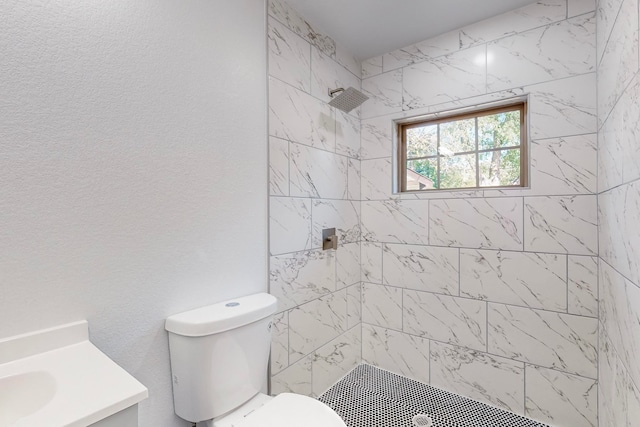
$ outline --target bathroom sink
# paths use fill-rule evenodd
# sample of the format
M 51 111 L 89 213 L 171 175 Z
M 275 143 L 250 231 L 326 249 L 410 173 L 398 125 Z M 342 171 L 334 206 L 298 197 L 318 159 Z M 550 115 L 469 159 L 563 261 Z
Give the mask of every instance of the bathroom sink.
M 11 375 L 0 378 L 0 402 L 2 402 L 2 409 L 0 412 L 0 427 L 7 427 L 16 423 L 19 419 L 32 414 L 40 410 L 50 402 L 55 395 L 56 389 L 56 379 L 50 374 L 43 371 L 34 371 Z

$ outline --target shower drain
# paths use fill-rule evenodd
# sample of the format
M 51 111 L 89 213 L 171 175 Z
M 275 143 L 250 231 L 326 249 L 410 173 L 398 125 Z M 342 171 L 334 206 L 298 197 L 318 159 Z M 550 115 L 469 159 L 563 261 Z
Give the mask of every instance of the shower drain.
M 418 414 L 413 417 L 412 422 L 414 426 L 419 427 L 431 427 L 433 426 L 433 422 L 431 418 L 427 415 L 423 414 Z

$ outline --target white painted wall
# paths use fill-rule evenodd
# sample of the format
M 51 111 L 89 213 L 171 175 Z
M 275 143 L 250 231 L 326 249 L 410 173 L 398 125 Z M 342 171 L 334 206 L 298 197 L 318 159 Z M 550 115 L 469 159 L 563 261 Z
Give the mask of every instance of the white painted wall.
M 163 327 L 165 316 L 232 297 L 266 290 L 266 228 L 267 170 L 265 6 L 263 0 L 137 0 L 29 1 L 8 0 L 0 3 L 0 338 L 84 318 L 89 320 L 92 341 L 148 387 L 151 397 L 140 406 L 141 426 L 187 426 L 173 414 L 167 338 Z

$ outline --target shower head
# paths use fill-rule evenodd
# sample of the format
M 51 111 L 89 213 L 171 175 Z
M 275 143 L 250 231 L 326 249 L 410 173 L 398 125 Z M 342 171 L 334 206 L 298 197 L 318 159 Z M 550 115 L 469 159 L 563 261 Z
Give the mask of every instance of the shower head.
M 347 88 L 349 89 L 339 88 L 329 91 L 329 95 L 332 99 L 328 104 L 347 113 L 359 106 L 369 98 L 359 91 L 352 87 Z M 339 95 L 335 96 L 335 94 L 341 92 Z

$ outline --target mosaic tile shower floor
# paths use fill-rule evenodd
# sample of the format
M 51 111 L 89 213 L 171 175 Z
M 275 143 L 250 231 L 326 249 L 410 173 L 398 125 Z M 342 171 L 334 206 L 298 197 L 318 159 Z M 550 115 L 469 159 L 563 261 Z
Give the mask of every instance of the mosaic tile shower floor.
M 411 422 L 415 415 L 426 414 L 433 420 L 433 427 L 550 427 L 545 424 L 454 394 L 363 363 L 355 368 L 341 380 L 320 396 L 319 400 L 331 407 L 342 417 L 348 427 L 412 427 L 425 424 Z

